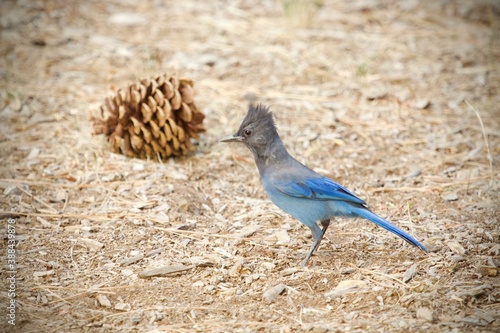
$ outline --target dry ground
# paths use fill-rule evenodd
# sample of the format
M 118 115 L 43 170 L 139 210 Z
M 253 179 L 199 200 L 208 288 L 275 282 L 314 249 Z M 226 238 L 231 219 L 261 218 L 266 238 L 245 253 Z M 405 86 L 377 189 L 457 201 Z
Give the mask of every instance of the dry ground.
M 500 328 L 500 200 L 500 50 L 498 8 L 487 1 L 324 1 L 322 5 L 299 8 L 302 1 L 139 1 L 1 1 L 1 205 L 3 249 L 8 245 L 7 221 L 16 221 L 16 327 L 7 324 L 8 276 L 7 254 L 2 252 L 1 327 L 24 332 L 159 332 L 163 331 L 268 332 L 498 332 Z M 431 250 L 427 255 L 367 221 L 338 219 L 307 268 L 297 267 L 312 242 L 308 229 L 272 205 L 263 191 L 252 157 L 242 146 L 219 144 L 218 139 L 236 130 L 251 99 L 273 106 L 282 137 L 291 153 L 314 169 L 341 182 L 367 200 L 374 210 L 416 236 Z M 109 153 L 105 137 L 93 136 L 89 116 L 112 91 L 138 79 L 169 71 L 195 80 L 196 103 L 206 115 L 207 130 L 191 156 L 161 162 L 129 159 Z M 173 269 L 175 273 L 141 279 L 143 272 L 159 267 Z M 277 285 L 281 293 L 270 297 L 266 292 Z M 358 286 L 342 292 L 339 283 Z

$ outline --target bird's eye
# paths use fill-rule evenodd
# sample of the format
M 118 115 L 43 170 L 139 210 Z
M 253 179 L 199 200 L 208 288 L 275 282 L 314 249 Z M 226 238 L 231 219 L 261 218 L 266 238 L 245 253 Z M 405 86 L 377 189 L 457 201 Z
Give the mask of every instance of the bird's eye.
M 247 128 L 244 132 L 244 135 L 248 137 L 249 136 L 252 134 L 252 131 L 248 129 Z

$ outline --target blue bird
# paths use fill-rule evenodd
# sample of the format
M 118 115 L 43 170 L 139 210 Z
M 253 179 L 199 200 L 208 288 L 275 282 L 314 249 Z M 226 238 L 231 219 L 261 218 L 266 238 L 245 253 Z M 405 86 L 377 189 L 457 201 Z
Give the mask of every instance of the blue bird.
M 222 142 L 240 142 L 250 149 L 254 156 L 264 188 L 273 203 L 305 225 L 311 230 L 314 242 L 301 265 L 305 266 L 313 253 L 319 245 L 330 224 L 330 219 L 337 216 L 352 217 L 362 217 L 393 233 L 413 245 L 427 252 L 426 248 L 413 237 L 369 210 L 367 203 L 358 197 L 346 188 L 308 168 L 290 155 L 287 151 L 277 131 L 272 112 L 265 106 L 251 104 L 249 109 L 237 132 L 220 140 Z M 321 222 L 322 228 L 317 225 Z

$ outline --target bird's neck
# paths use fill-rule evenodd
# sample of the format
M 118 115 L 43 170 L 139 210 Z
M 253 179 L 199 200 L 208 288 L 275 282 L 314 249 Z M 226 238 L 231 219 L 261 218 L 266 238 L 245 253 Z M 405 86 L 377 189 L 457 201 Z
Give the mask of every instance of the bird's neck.
M 265 148 L 259 151 L 255 156 L 256 163 L 260 173 L 262 176 L 267 169 L 268 171 L 270 166 L 277 167 L 288 160 L 290 156 L 285 147 L 279 136 L 277 136 L 273 141 L 267 144 Z

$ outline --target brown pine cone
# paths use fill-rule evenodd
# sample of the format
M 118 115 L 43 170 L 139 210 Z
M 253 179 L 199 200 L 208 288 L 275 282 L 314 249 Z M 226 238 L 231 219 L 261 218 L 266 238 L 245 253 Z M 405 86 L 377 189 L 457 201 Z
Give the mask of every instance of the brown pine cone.
M 193 150 L 191 138 L 199 139 L 199 133 L 206 131 L 202 124 L 205 115 L 195 106 L 193 98 L 193 81 L 186 79 L 179 79 L 173 75 L 163 74 L 150 79 L 143 79 L 136 83 L 131 84 L 127 89 L 118 91 L 115 96 L 107 98 L 101 107 L 99 117 L 93 117 L 95 134 L 107 134 L 113 152 L 123 154 L 130 157 L 149 158 L 155 159 L 183 155 Z

